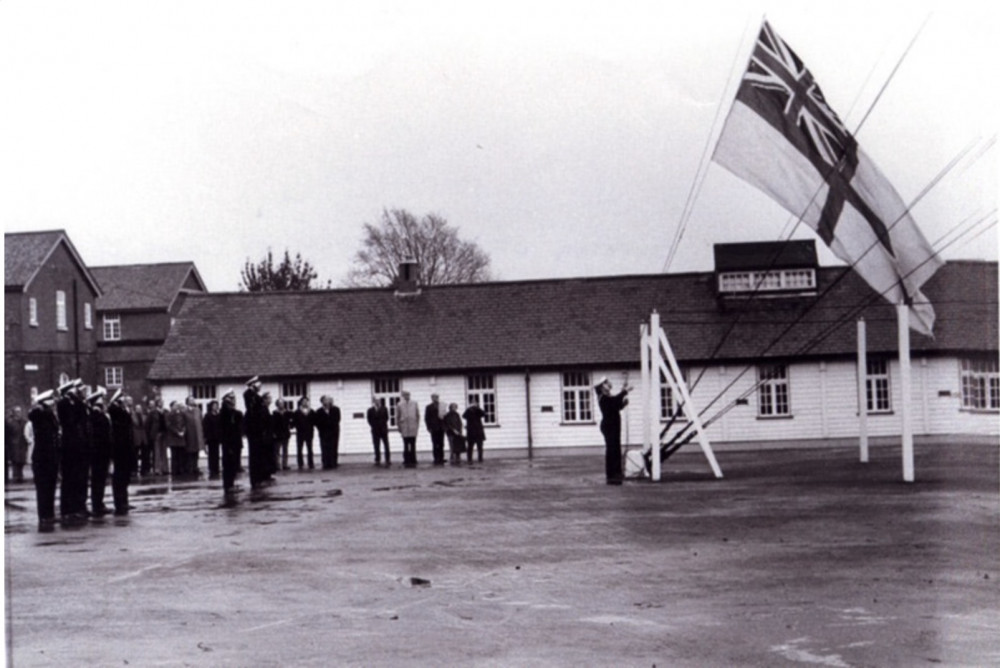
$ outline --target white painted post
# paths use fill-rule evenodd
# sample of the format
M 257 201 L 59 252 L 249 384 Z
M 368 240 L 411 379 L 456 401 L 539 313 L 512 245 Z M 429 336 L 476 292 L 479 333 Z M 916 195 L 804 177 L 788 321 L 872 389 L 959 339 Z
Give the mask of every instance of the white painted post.
M 912 428 L 911 393 L 910 337 L 909 328 L 909 307 L 905 304 L 896 305 L 897 313 L 899 349 L 900 375 L 901 415 L 902 422 L 901 435 L 902 444 L 903 478 L 905 482 L 914 482 L 914 448 Z
M 866 324 L 864 318 L 859 318 L 857 322 L 857 392 L 859 412 L 859 434 L 860 462 L 869 463 L 869 453 L 867 397 L 867 361 Z
M 649 353 L 649 340 L 648 327 L 644 322 L 640 328 L 640 360 L 641 366 L 640 389 L 643 400 L 642 414 L 643 424 L 642 437 L 643 453 L 652 453 L 652 418 L 650 414 L 650 404 L 649 400 L 650 392 Z
M 650 369 L 649 380 L 650 384 L 649 393 L 646 397 L 650 416 L 650 433 L 652 449 L 651 453 L 652 461 L 652 481 L 661 481 L 662 470 L 660 454 L 659 429 L 660 401 L 660 370 L 661 361 L 659 340 L 660 326 L 660 320 L 658 312 L 654 309 L 650 316 L 648 344 Z

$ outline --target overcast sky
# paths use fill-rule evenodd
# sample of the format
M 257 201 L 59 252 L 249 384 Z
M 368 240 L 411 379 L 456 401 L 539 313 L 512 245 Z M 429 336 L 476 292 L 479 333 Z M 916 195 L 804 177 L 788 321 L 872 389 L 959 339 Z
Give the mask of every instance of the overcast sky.
M 6 231 L 64 228 L 90 266 L 194 260 L 211 291 L 236 290 L 243 261 L 272 250 L 300 252 L 318 268 L 321 278 L 340 283 L 360 242 L 362 222 L 377 220 L 383 207 L 440 213 L 492 256 L 494 271 L 501 280 L 661 272 L 706 147 L 718 130 L 764 14 L 811 70 L 832 106 L 853 130 L 870 109 L 857 140 L 908 201 L 920 194 L 962 149 L 972 149 L 914 208 L 914 217 L 932 243 L 964 221 L 997 214 L 996 136 L 998 121 L 997 11 L 987 2 L 700 2 L 683 11 L 665 2 L 248 2 L 123 2 L 7 0 L 0 2 L 0 215 Z M 789 217 L 761 194 L 713 163 L 708 169 L 671 271 L 710 269 L 712 243 L 778 239 Z M 946 258 L 997 258 L 995 229 L 943 251 Z M 924 20 L 926 25 L 876 104 L 872 103 Z

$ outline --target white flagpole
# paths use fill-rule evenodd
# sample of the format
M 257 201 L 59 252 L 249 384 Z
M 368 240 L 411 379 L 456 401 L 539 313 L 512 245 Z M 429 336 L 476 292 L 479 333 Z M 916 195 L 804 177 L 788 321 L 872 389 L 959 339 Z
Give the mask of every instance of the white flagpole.
M 643 400 L 643 452 L 649 452 L 651 458 L 659 454 L 653 446 L 653 419 L 651 413 L 651 407 L 650 396 L 652 389 L 649 360 L 650 356 L 649 348 L 650 340 L 647 324 L 643 323 L 640 328 L 641 338 L 641 385 L 640 389 Z
M 646 398 L 648 403 L 651 418 L 650 423 L 652 467 L 651 476 L 653 481 L 661 481 L 662 469 L 660 454 L 659 429 L 658 430 L 660 411 L 660 373 L 661 359 L 659 338 L 660 328 L 660 318 L 657 311 L 653 310 L 650 317 L 649 333 L 650 393 Z
M 869 449 L 867 409 L 867 361 L 866 324 L 864 318 L 859 318 L 857 322 L 857 344 L 858 348 L 857 359 L 857 390 L 859 413 L 859 434 L 860 462 L 869 463 Z
M 905 482 L 914 482 L 914 448 L 912 428 L 911 394 L 910 336 L 909 327 L 909 307 L 905 304 L 896 305 L 897 313 L 900 372 L 901 417 L 902 421 L 901 433 L 903 468 L 903 478 Z

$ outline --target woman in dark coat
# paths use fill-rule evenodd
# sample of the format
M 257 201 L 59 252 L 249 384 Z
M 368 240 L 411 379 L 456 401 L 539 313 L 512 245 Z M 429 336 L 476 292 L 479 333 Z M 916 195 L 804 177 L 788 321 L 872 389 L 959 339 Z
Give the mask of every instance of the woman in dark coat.
M 9 479 L 8 474 L 12 477 L 13 481 L 18 483 L 23 482 L 23 469 L 27 461 L 28 445 L 24 432 L 27 421 L 24 417 L 20 406 L 14 406 L 5 421 L 5 456 L 6 462 L 9 467 L 8 472 L 5 472 L 5 480 Z
M 483 421 L 485 413 L 479 405 L 477 400 L 473 398 L 470 403 L 470 405 L 463 414 L 466 424 L 467 452 L 467 458 L 468 462 L 472 462 L 473 456 L 473 449 L 478 447 L 478 462 L 483 462 L 483 446 L 486 439 Z

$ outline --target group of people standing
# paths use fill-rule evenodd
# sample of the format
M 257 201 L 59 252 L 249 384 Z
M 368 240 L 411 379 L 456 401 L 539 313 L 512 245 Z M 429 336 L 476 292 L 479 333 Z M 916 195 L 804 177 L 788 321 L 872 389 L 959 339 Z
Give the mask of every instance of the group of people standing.
M 444 443 L 447 436 L 450 453 L 449 460 L 452 465 L 460 465 L 463 453 L 467 455 L 467 460 L 472 463 L 474 451 L 478 449 L 478 461 L 483 462 L 483 446 L 486 439 L 484 425 L 485 412 L 473 397 L 464 413 L 459 414 L 457 404 L 445 405 L 435 393 L 423 412 L 423 423 L 431 438 L 433 465 L 445 465 Z M 417 467 L 416 441 L 420 428 L 420 409 L 408 391 L 402 391 L 396 406 L 396 422 L 403 444 L 403 466 L 408 468 Z M 386 466 L 391 462 L 388 438 L 389 415 L 383 399 L 375 398 L 367 416 L 371 431 L 376 465 L 381 464 L 380 443 L 384 449 Z M 466 424 L 463 430 L 463 418 Z
M 58 486 L 60 521 L 65 526 L 82 525 L 92 517 L 102 517 L 112 511 L 104 504 L 109 474 L 111 478 L 114 516 L 125 516 L 129 511 L 128 485 L 135 466 L 135 450 L 131 412 L 125 398 L 119 390 L 109 397 L 104 387 L 88 392 L 81 380 L 77 379 L 37 395 L 21 431 L 25 449 L 30 445 L 33 480 L 35 487 L 40 531 L 52 531 L 56 521 L 56 492 Z M 14 425 L 7 425 L 6 435 L 11 438 Z M 15 467 L 14 478 L 18 479 L 21 470 Z M 16 419 L 20 414 L 20 409 L 11 411 Z M 90 509 L 86 506 L 89 495 Z

